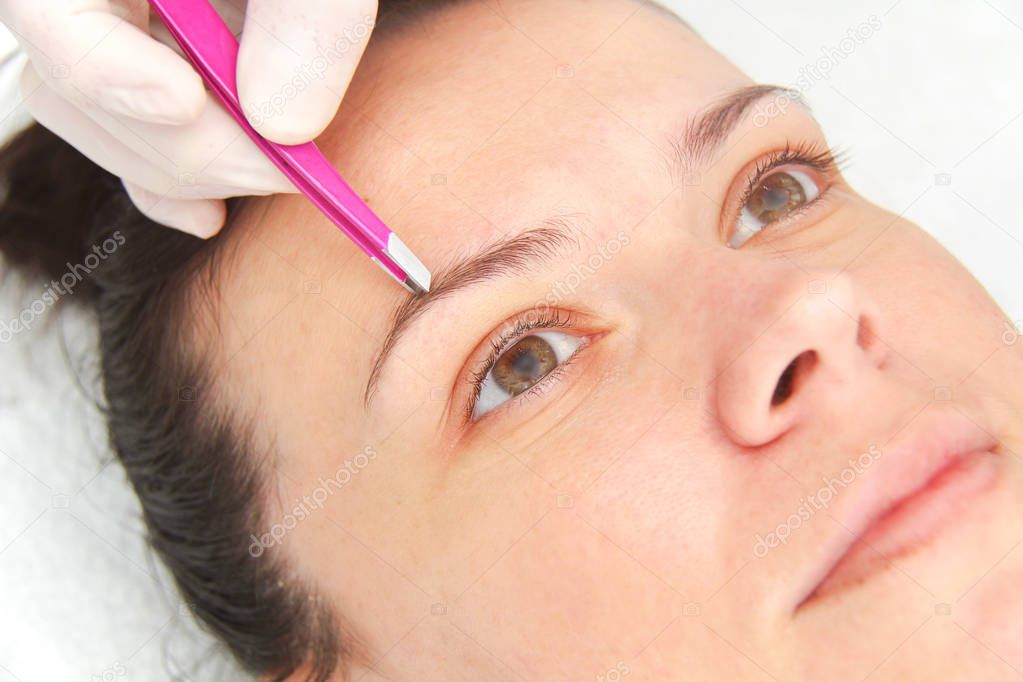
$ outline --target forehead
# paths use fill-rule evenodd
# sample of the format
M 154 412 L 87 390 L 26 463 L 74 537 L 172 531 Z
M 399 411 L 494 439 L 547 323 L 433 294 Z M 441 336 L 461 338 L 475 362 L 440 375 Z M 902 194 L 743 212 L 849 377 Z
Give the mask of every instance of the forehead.
M 685 26 L 662 10 L 630 0 L 525 2 L 484 0 L 458 4 L 374 40 L 332 126 L 316 141 L 349 182 L 432 270 L 438 269 L 453 257 L 468 254 L 501 236 L 518 233 L 550 217 L 567 216 L 596 239 L 637 223 L 672 189 L 668 160 L 676 137 L 688 118 L 720 95 L 751 82 Z M 238 255 L 229 286 L 252 307 L 272 309 L 311 288 L 317 289 L 371 337 L 386 326 L 386 314 L 405 294 L 302 197 L 282 195 L 249 201 L 229 236 Z M 268 313 L 252 317 L 257 325 Z
M 575 197 L 587 187 L 600 194 L 629 190 L 629 182 L 615 182 L 615 162 L 627 157 L 649 165 L 657 152 L 668 153 L 671 130 L 713 97 L 750 81 L 667 11 L 629 0 L 527 2 L 482 0 L 457 4 L 384 36 L 371 46 L 345 99 L 339 117 L 317 143 L 392 227 L 426 237 L 432 230 L 421 209 L 414 212 L 410 200 L 421 193 L 419 204 L 443 202 L 446 193 L 456 192 L 485 218 L 480 227 L 507 233 L 524 214 L 549 208 L 530 204 L 556 201 L 558 185 L 569 182 Z M 282 201 L 281 211 L 301 213 L 304 220 L 320 220 L 313 209 L 300 201 Z M 639 170 L 663 173 L 663 167 L 621 169 L 624 175 L 642 180 Z M 448 222 L 442 214 L 438 227 Z

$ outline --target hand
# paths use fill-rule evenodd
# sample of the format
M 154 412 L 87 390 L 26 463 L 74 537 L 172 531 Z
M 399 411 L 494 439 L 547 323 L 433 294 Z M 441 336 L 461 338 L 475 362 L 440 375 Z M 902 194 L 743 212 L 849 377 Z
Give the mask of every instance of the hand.
M 225 220 L 224 197 L 297 191 L 205 89 L 202 79 L 179 52 L 176 44 L 143 0 L 0 0 L 0 19 L 13 33 L 30 58 L 20 85 L 27 108 L 36 119 L 122 181 L 135 205 L 153 220 L 205 238 L 218 232 Z M 237 1 L 213 3 L 234 31 L 243 20 L 238 67 L 239 98 L 250 122 L 265 138 L 290 145 L 311 140 L 331 122 L 373 29 L 377 0 L 251 0 L 239 10 Z

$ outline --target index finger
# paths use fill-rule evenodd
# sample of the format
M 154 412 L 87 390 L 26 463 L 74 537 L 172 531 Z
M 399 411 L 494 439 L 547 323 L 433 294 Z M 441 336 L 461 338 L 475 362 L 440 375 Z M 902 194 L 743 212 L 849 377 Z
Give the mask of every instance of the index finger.
M 204 106 L 205 94 L 202 80 L 186 61 L 138 27 L 132 20 L 144 25 L 148 14 L 146 5 L 136 3 L 132 11 L 113 6 L 106 0 L 87 0 L 75 2 L 71 0 L 4 0 L 0 5 L 0 19 L 15 35 L 49 85 L 69 101 L 78 102 L 87 99 L 111 113 L 156 123 L 182 123 L 195 119 Z

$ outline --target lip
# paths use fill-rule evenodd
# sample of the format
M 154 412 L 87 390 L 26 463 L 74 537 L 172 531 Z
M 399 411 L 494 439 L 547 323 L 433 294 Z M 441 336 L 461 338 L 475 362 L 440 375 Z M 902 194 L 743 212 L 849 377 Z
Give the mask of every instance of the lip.
M 858 475 L 864 479 L 847 504 L 836 510 L 836 518 L 843 527 L 826 544 L 823 560 L 808 582 L 810 586 L 796 606 L 796 611 L 831 595 L 863 583 L 889 566 L 894 559 L 906 556 L 932 543 L 960 518 L 959 505 L 993 488 L 999 476 L 1002 456 L 996 453 L 997 443 L 985 430 L 956 411 L 925 410 L 882 447 L 876 463 Z

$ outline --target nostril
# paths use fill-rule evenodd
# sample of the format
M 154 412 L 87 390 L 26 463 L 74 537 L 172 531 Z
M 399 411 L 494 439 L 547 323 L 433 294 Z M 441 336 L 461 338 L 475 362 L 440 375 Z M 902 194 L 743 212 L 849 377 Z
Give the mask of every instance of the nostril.
M 791 396 L 798 360 L 798 356 L 785 369 L 779 379 L 774 390 L 771 401 L 772 406 L 776 406 L 782 404 Z
M 802 352 L 792 360 L 780 376 L 773 393 L 771 400 L 771 406 L 779 406 L 788 400 L 791 396 L 799 382 L 813 367 L 817 361 L 817 352 L 811 350 Z
M 867 351 L 875 344 L 875 331 L 868 317 L 861 315 L 859 318 L 857 332 L 857 344 L 862 350 Z

